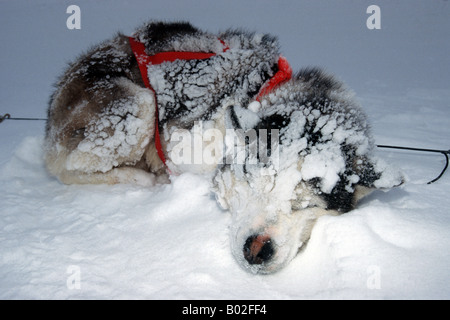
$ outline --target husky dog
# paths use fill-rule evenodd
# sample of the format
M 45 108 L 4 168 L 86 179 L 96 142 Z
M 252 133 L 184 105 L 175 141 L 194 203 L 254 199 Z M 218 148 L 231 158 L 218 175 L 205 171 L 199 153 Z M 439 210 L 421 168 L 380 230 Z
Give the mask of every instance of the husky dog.
M 45 150 L 48 171 L 66 184 L 101 183 L 134 183 L 144 185 L 168 182 L 167 175 L 188 172 L 211 175 L 212 188 L 220 205 L 232 213 L 231 243 L 232 251 L 240 265 L 254 273 L 272 273 L 284 267 L 308 240 L 317 217 L 327 214 L 337 215 L 353 209 L 357 201 L 374 189 L 386 189 L 402 184 L 402 175 L 373 156 L 374 145 L 365 115 L 343 84 L 317 68 L 305 69 L 267 89 L 267 84 L 278 78 L 282 67 L 277 39 L 271 36 L 232 30 L 215 35 L 200 31 L 188 23 L 149 22 L 145 24 L 130 38 L 121 34 L 95 47 L 71 64 L 57 84 L 48 109 Z M 183 162 L 175 161 L 181 143 L 173 137 L 181 132 L 190 134 L 193 139 L 207 130 L 214 130 L 225 139 L 200 139 L 201 151 L 212 146 L 216 156 L 213 162 Z M 151 62 L 143 62 L 143 57 L 137 54 L 133 43 L 140 45 Z M 256 145 L 265 155 L 250 152 Z M 189 139 L 183 139 L 182 146 L 192 147 Z M 253 132 L 257 139 L 248 139 Z

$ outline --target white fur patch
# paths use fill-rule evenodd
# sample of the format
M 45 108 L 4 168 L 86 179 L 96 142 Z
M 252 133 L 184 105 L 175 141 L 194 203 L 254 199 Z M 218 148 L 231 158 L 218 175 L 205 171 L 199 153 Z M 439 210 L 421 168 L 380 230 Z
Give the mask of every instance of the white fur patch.
M 121 80 L 120 84 L 126 87 L 131 91 L 132 95 L 125 99 L 115 101 L 110 108 L 90 122 L 86 128 L 85 137 L 74 151 L 68 155 L 66 163 L 66 169 L 70 171 L 80 171 L 89 173 L 96 172 L 106 172 L 119 165 L 125 162 L 131 164 L 140 160 L 150 139 L 153 135 L 154 129 L 154 123 L 155 101 L 154 96 L 149 90 L 140 88 L 126 80 Z

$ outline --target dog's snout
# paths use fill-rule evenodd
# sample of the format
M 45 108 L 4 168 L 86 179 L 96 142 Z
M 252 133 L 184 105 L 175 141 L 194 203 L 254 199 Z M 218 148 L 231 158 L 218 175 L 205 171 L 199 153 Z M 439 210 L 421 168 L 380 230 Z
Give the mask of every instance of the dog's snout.
M 266 235 L 253 235 L 246 239 L 244 246 L 243 251 L 245 259 L 247 260 L 249 264 L 262 264 L 270 260 L 274 254 L 274 250 L 271 238 Z

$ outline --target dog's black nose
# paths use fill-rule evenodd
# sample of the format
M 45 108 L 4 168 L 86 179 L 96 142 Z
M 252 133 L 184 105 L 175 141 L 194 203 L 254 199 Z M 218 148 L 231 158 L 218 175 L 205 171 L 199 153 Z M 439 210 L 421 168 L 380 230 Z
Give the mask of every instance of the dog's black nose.
M 274 253 L 274 249 L 270 237 L 266 235 L 251 235 L 246 241 L 244 245 L 243 251 L 245 259 L 251 264 L 261 264 L 270 260 Z

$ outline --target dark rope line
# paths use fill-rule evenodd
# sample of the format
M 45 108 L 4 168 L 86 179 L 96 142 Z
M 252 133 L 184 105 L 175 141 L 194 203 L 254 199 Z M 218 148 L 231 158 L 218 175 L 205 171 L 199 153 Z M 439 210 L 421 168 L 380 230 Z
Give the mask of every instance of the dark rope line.
M 397 146 L 381 145 L 377 145 L 377 147 L 382 148 L 400 149 L 405 150 L 421 151 L 426 152 L 433 152 L 446 154 L 450 154 L 450 150 L 445 150 L 429 149 L 419 148 L 405 147 Z
M 443 170 L 441 172 L 436 178 L 428 182 L 427 184 L 431 184 L 439 180 L 444 174 L 448 167 L 449 163 L 449 159 L 448 155 L 450 154 L 450 150 L 445 150 L 429 149 L 419 148 L 405 147 L 397 146 L 381 145 L 377 145 L 378 148 L 388 148 L 392 149 L 409 150 L 414 151 L 429 152 L 440 153 L 444 155 L 446 159 L 446 163 Z
M 48 119 L 42 118 L 23 118 L 11 117 L 11 115 L 7 113 L 6 115 L 0 116 L 0 123 L 1 123 L 5 120 L 18 120 L 35 121 L 45 121 Z
M 428 182 L 427 184 L 430 184 L 435 182 L 441 178 L 447 169 L 449 164 L 449 160 L 448 153 L 443 153 L 446 159 L 446 163 L 444 168 L 437 178 L 434 179 Z

